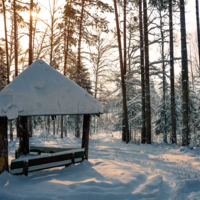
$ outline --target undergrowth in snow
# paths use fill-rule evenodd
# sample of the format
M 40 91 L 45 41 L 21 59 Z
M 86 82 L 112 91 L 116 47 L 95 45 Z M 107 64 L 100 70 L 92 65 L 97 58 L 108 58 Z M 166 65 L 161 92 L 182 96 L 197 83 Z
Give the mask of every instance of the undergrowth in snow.
M 200 200 L 200 149 L 198 148 L 180 147 L 177 144 L 169 145 L 161 143 L 154 143 L 151 145 L 140 145 L 130 142 L 128 145 L 121 141 L 121 134 L 117 132 L 107 134 L 103 133 L 90 136 L 89 159 L 77 165 L 71 165 L 66 168 L 62 167 L 29 173 L 28 177 L 23 175 L 17 176 L 11 175 L 7 172 L 0 174 L 0 200 L 24 199 L 35 200 L 59 200 L 63 199 L 84 200 L 131 200 L 135 199 L 150 200 Z M 37 131 L 30 140 L 30 145 L 39 146 L 66 147 L 81 147 L 81 139 L 75 138 L 72 133 L 63 139 L 58 135 L 54 137 L 50 136 L 43 132 Z M 14 140 L 9 142 L 9 163 L 14 157 L 14 152 L 18 145 L 18 139 L 14 136 Z
M 46 138 L 51 139 L 55 139 L 58 137 L 55 135 L 49 134 L 46 132 L 41 132 L 39 136 L 39 138 Z

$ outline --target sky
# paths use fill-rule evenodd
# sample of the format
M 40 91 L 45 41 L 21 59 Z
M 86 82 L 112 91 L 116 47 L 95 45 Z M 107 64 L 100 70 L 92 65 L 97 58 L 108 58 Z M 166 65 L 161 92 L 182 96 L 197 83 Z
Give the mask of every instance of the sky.
M 196 24 L 195 7 L 195 0 L 187 0 L 188 2 L 186 6 L 186 23 L 187 27 L 186 28 L 187 32 L 191 33 L 195 31 L 196 29 Z M 4 35 L 4 27 L 2 23 L 2 26 L 0 28 L 0 37 L 3 37 Z M 49 5 L 47 0 L 43 1 L 41 1 L 44 6 L 48 7 L 48 5 Z M 43 12 L 40 15 L 40 17 L 42 17 L 46 16 L 46 19 L 48 15 L 45 14 L 45 11 L 41 11 Z M 1 14 L 0 17 L 1 22 L 3 22 L 3 17 Z M 25 14 L 26 19 L 28 17 L 30 16 L 27 14 Z M 59 1 L 59 4 L 62 4 L 63 2 L 64 1 Z M 179 17 L 178 15 L 177 17 Z M 114 21 L 113 23 L 115 23 Z M 114 13 L 113 14 L 114 16 Z
M 196 32 L 196 15 L 195 4 L 195 0 L 189 0 L 187 5 L 186 6 L 186 31 L 190 33 L 194 32 L 195 30 Z
M 196 31 L 196 19 L 195 4 L 195 0 L 187 0 L 186 11 L 186 30 L 188 34 L 192 33 Z M 38 17 L 45 20 L 48 20 L 50 15 L 49 15 L 48 11 L 44 8 L 43 7 L 41 11 L 38 16 Z M 109 13 L 108 17 L 110 21 L 111 25 L 111 27 L 115 26 L 114 15 L 114 13 L 110 14 Z M 47 0 L 43 1 L 40 1 L 40 4 L 44 5 L 47 9 L 49 6 L 49 1 Z M 0 26 L 0 37 L 4 37 L 4 27 L 2 22 L 2 26 Z M 27 43 L 28 37 L 23 39 L 24 42 L 22 43 L 24 47 L 24 48 L 28 48 L 28 41 Z M 29 12 L 25 13 L 23 13 L 23 16 L 28 23 L 29 17 Z M 58 0 L 58 4 L 59 6 L 65 3 L 65 0 Z M 43 27 L 43 23 L 41 22 L 37 24 L 38 29 Z M 179 15 L 177 12 L 174 17 L 175 19 L 176 17 L 176 21 L 179 21 Z M 0 15 L 0 20 L 3 22 L 3 17 L 4 16 Z M 23 0 L 28 2 L 30 1 L 28 0 Z M 111 1 L 113 0 L 109 0 Z M 179 28 L 178 29 L 179 31 Z

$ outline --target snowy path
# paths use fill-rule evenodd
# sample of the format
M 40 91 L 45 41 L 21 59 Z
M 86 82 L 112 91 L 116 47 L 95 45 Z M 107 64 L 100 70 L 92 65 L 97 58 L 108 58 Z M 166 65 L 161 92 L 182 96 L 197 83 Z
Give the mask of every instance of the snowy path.
M 120 147 L 118 142 L 115 146 L 111 147 L 107 146 L 90 147 L 90 157 L 94 157 L 93 155 L 106 159 L 110 159 L 115 160 L 121 162 L 129 162 L 137 164 L 142 166 L 146 166 L 151 169 L 152 172 L 164 175 L 175 177 L 179 179 L 194 178 L 200 178 L 200 166 L 198 161 L 200 161 L 198 157 L 200 155 L 195 155 L 195 150 L 191 151 L 186 149 L 185 152 L 190 152 L 188 153 L 180 152 L 179 146 L 173 146 L 173 148 L 169 145 L 161 146 L 143 145 L 139 145 L 131 143 L 126 146 L 123 142 Z
M 72 165 L 67 168 L 58 168 L 30 173 L 28 177 L 23 176 L 12 176 L 6 173 L 0 174 L 0 200 L 22 199 L 47 200 L 45 199 L 54 200 L 68 199 L 79 200 L 99 200 L 103 199 L 108 200 L 130 200 L 134 199 L 165 200 L 200 200 L 200 149 L 194 150 L 184 149 L 174 145 L 164 145 L 160 144 L 146 145 L 140 145 L 132 143 L 126 144 L 120 141 L 118 133 L 113 133 L 114 137 L 110 134 L 102 134 L 94 135 L 90 138 L 89 161 L 85 161 L 78 165 Z M 82 140 L 70 136 L 64 139 L 44 138 L 38 135 L 34 135 L 30 142 L 32 145 L 45 146 L 72 147 L 80 146 Z M 9 149 L 10 159 L 14 158 L 14 150 L 18 145 L 17 139 L 9 143 Z
M 112 137 L 108 139 L 104 135 L 101 140 L 99 147 L 97 138 L 93 139 L 98 143 L 89 148 L 91 157 L 100 157 L 103 159 L 113 160 L 124 163 L 130 162 L 139 165 L 142 170 L 142 168 L 147 171 L 151 174 L 158 174 L 162 176 L 164 182 L 167 183 L 168 189 L 167 195 L 169 199 L 187 199 L 188 193 L 198 193 L 194 199 L 200 199 L 200 149 L 196 150 L 191 150 L 182 147 L 180 148 L 176 145 L 152 144 L 154 145 L 139 145 L 131 143 L 127 145 L 119 141 Z M 192 195 L 189 199 L 193 199 Z M 112 142 L 109 141 L 111 138 Z

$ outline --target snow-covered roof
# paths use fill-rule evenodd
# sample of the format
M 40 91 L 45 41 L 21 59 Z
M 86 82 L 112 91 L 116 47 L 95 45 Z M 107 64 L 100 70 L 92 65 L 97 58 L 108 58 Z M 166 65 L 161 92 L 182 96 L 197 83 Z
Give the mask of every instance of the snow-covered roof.
M 43 61 L 41 60 L 37 60 L 29 67 L 25 70 L 17 77 L 5 88 L 0 92 L 0 116 L 7 116 L 8 119 L 13 119 L 19 116 L 26 116 L 49 115 L 76 114 L 96 114 L 103 113 L 103 109 L 102 104 L 90 95 L 82 88 L 72 81 L 67 78 Z

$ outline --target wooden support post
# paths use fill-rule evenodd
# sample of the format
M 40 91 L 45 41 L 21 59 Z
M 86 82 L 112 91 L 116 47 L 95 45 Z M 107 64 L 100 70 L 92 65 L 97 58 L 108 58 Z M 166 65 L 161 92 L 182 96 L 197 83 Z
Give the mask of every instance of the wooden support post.
M 72 155 L 72 164 L 75 164 L 75 157 L 73 152 Z
M 89 114 L 85 114 L 83 118 L 83 128 L 82 143 L 82 148 L 85 148 L 86 156 L 87 161 L 88 159 L 88 154 L 89 140 L 90 124 L 90 116 Z
M 53 121 L 54 120 L 56 119 L 56 115 L 52 115 L 51 117 Z
M 29 153 L 29 136 L 28 129 L 27 120 L 27 116 L 22 116 L 20 122 L 20 130 L 21 128 L 20 133 L 21 133 L 20 135 L 20 139 L 19 143 L 21 150 L 21 152 L 25 155 Z
M 9 171 L 8 164 L 8 148 L 7 131 L 7 117 L 0 117 L 0 175 L 4 170 Z
M 24 162 L 23 165 L 23 174 L 26 176 L 28 176 L 28 162 Z

